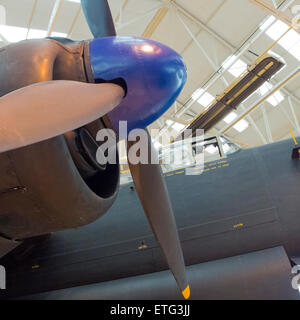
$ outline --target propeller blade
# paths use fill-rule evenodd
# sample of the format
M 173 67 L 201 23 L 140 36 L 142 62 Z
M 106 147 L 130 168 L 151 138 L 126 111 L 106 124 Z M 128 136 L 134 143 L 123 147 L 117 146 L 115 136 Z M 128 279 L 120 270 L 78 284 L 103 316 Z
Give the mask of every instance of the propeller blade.
M 91 31 L 94 37 L 98 38 L 110 36 L 116 36 L 116 32 L 110 9 L 107 0 L 81 0 L 82 7 L 88 24 Z
M 158 156 L 151 139 L 151 138 L 148 132 L 148 164 L 134 164 L 130 163 L 130 147 L 136 143 L 128 140 L 127 145 L 128 162 L 135 186 L 142 205 L 154 234 L 162 249 L 170 269 L 171 270 L 184 297 L 188 299 L 190 295 L 190 289 L 187 282 L 185 271 L 185 265 L 181 246 L 178 235 L 175 219 L 161 167 L 157 164 L 151 164 L 151 155 L 152 153 L 152 159 L 155 159 L 158 164 Z
M 42 82 L 28 86 L 12 92 L 0 98 L 0 152 L 6 151 L 41 141 L 59 135 L 87 124 L 101 117 L 114 108 L 119 105 L 124 95 L 124 91 L 120 86 L 113 84 L 91 84 L 79 82 L 59 80 L 59 81 Z

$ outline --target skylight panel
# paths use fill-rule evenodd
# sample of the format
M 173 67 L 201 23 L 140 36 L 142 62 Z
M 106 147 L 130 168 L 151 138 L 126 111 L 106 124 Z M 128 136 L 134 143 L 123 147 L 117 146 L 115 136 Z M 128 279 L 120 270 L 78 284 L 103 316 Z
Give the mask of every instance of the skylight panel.
M 215 99 L 210 93 L 206 92 L 205 92 L 203 88 L 199 88 L 193 93 L 191 98 L 195 101 L 196 101 L 200 104 L 205 107 L 208 107 Z
M 271 104 L 271 105 L 276 106 L 285 99 L 284 98 L 284 97 L 280 91 L 279 90 L 277 91 L 271 96 L 266 100 Z
M 4 25 L 0 25 L 0 32 L 3 36 L 6 39 L 10 42 L 14 43 L 26 39 L 27 32 L 27 28 L 23 28 L 19 27 Z
M 271 105 L 276 106 L 285 99 L 284 98 L 284 97 L 280 90 L 277 90 L 275 93 L 270 96 L 267 100 Z M 273 86 L 273 85 L 267 82 L 266 81 L 258 90 L 259 94 L 262 96 L 266 95 L 266 94 L 272 90 Z
M 237 114 L 234 112 L 232 112 L 228 114 L 223 120 L 228 124 L 232 122 L 233 120 L 237 118 Z
M 228 70 L 233 76 L 238 77 L 245 71 L 247 70 L 247 64 L 240 59 L 238 59 Z
M 294 56 L 294 57 L 300 61 L 300 42 L 297 43 L 297 44 L 292 47 L 289 51 L 290 54 Z
M 196 101 L 200 104 L 205 107 L 208 107 L 215 99 L 210 93 L 206 92 Z
M 246 69 L 247 71 L 247 65 L 243 60 L 239 59 L 236 60 L 237 56 L 235 55 L 233 55 L 226 59 L 222 65 L 223 69 L 227 70 L 229 72 L 234 76 L 237 77 L 241 75 Z
M 184 129 L 185 126 L 183 124 L 176 122 L 171 126 L 175 129 L 175 130 L 179 132 Z
M 299 41 L 300 43 L 300 37 L 299 33 L 292 29 L 277 42 L 281 46 L 292 55 L 297 59 L 300 60 L 300 51 L 299 53 L 300 46 Z M 277 40 L 288 30 L 289 26 L 278 19 L 266 32 L 267 35 L 274 40 Z
M 56 32 L 52 32 L 51 35 L 51 37 L 63 37 L 63 38 L 67 37 L 67 33 Z
M 46 30 L 30 29 L 28 35 L 27 39 L 35 39 L 47 37 L 46 36 L 47 33 Z
M 277 20 L 266 32 L 267 35 L 274 40 L 276 40 L 285 33 L 288 29 L 289 28 L 288 25 L 279 20 Z
M 198 100 L 203 93 L 205 91 L 203 90 L 205 89 L 199 88 L 192 94 L 192 98 L 194 101 Z
M 248 128 L 249 127 L 249 123 L 245 120 L 243 119 L 241 120 L 232 127 L 237 130 L 237 131 L 241 133 L 242 132 Z
M 288 51 L 295 45 L 300 41 L 300 35 L 295 30 L 291 30 L 281 39 L 280 39 L 278 43 L 286 50 Z
M 272 84 L 271 84 L 268 82 L 264 83 L 258 90 L 260 95 L 263 96 L 270 91 L 271 91 L 272 87 L 273 87 Z
M 169 126 L 170 126 L 175 130 L 179 132 L 185 127 L 183 124 L 176 122 L 175 122 L 171 120 L 166 120 L 166 124 Z
M 277 19 L 273 16 L 270 16 L 260 27 L 261 30 L 265 30 L 269 28 L 269 26 Z

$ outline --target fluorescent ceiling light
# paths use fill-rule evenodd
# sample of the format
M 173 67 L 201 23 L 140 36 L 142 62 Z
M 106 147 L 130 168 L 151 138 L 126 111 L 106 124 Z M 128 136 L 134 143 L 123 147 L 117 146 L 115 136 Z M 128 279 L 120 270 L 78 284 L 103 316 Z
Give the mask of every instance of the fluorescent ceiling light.
M 51 35 L 51 37 L 63 37 L 63 38 L 67 37 L 67 33 L 56 32 L 52 32 Z
M 243 119 L 241 120 L 235 125 L 232 127 L 235 129 L 239 132 L 242 132 L 248 128 L 249 124 L 246 120 Z
M 243 60 L 239 59 L 238 60 L 236 55 L 233 55 L 226 59 L 222 65 L 223 69 L 227 70 L 229 72 L 234 76 L 236 77 L 240 76 L 243 72 L 247 70 L 247 65 Z
M 233 120 L 237 118 L 237 114 L 234 112 L 232 112 L 228 114 L 223 120 L 228 124 L 232 122 Z
M 70 2 L 80 3 L 80 0 L 66 0 Z
M 270 16 L 260 27 L 261 30 L 265 30 L 277 19 L 273 16 Z

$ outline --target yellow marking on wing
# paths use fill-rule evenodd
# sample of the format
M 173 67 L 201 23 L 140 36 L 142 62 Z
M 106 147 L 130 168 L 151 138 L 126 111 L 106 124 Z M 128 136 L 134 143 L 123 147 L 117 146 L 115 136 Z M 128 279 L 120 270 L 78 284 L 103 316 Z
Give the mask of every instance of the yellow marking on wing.
M 243 227 L 245 225 L 242 223 L 240 223 L 233 226 L 234 230 L 235 229 Z
M 144 244 L 138 247 L 139 250 L 147 249 L 148 248 L 147 245 Z

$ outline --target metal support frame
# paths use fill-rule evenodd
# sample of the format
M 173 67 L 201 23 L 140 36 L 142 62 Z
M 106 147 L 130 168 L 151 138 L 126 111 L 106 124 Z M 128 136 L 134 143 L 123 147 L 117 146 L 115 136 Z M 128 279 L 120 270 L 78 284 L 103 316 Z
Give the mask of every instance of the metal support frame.
M 47 30 L 47 37 L 51 36 L 51 34 L 53 30 L 59 14 L 62 8 L 63 2 L 65 1 L 61 0 L 56 0 L 51 14 L 50 19 Z
M 124 0 L 124 1 L 120 7 L 119 12 L 115 19 L 115 24 L 122 24 L 123 18 L 123 12 L 126 7 L 128 4 L 129 0 Z
M 116 27 L 116 31 L 118 31 L 125 27 L 134 23 L 140 20 L 150 14 L 155 12 L 162 7 L 161 3 L 160 5 L 140 15 L 139 15 L 133 19 L 125 23 L 119 24 L 120 25 Z
M 295 126 L 297 131 L 297 134 L 300 135 L 300 128 L 298 119 L 296 115 L 294 107 L 293 102 L 290 96 L 288 96 L 288 101 L 293 117 L 295 122 Z
M 269 5 L 265 2 L 261 0 L 248 0 L 249 2 L 258 7 L 262 10 L 275 17 L 280 20 L 289 25 L 293 24 L 292 23 L 291 19 L 285 14 L 283 13 L 291 4 L 295 2 L 295 0 L 287 0 L 282 3 L 283 4 L 277 5 L 277 2 L 275 7 L 274 3 L 274 0 L 272 0 L 275 8 Z
M 28 24 L 27 25 L 27 29 L 26 40 L 28 37 L 29 33 L 32 23 L 33 19 L 36 9 L 38 2 L 38 0 L 35 0 L 33 5 L 31 13 Z
M 246 42 L 240 48 L 236 50 L 232 45 L 223 39 L 213 31 L 210 29 L 198 19 L 194 17 L 188 12 L 174 1 L 173 0 L 172 4 L 175 8 L 177 12 L 177 16 L 193 40 L 210 63 L 213 67 L 215 71 L 215 75 L 206 83 L 204 87 L 202 86 L 204 90 L 203 95 L 207 90 L 211 86 L 218 80 L 220 79 L 224 80 L 223 74 L 227 70 L 220 68 L 218 69 L 215 64 L 200 44 L 195 35 L 191 31 L 178 14 L 180 12 L 189 18 L 196 23 L 205 30 L 217 40 L 226 46 L 232 53 L 235 52 L 236 58 L 232 61 L 231 66 L 248 50 L 248 48 L 264 34 L 266 30 L 262 30 L 258 28 L 250 37 L 250 41 Z M 179 110 L 175 110 L 174 115 L 175 118 L 182 116 L 187 110 L 189 110 L 196 101 L 190 98 Z M 247 116 L 247 119 L 251 124 L 259 135 L 263 143 L 267 143 L 266 139 L 259 129 L 254 120 L 249 116 Z M 282 86 L 282 91 L 291 99 L 300 104 L 300 100 L 283 87 Z M 281 4 L 279 10 L 283 13 L 295 0 L 291 0 Z M 168 130 L 170 126 L 166 125 L 159 133 L 155 140 L 156 140 Z M 273 79 L 272 83 L 277 84 Z M 245 107 L 241 106 L 244 111 L 245 111 Z M 249 58 L 245 60 L 249 63 Z M 274 21 L 269 27 L 269 28 L 273 25 Z M 262 23 L 267 20 L 266 18 Z
M 76 12 L 75 16 L 73 20 L 69 30 L 67 34 L 67 37 L 70 37 L 73 31 L 78 19 L 82 9 L 82 6 L 80 5 Z
M 274 142 L 273 141 L 272 133 L 270 125 L 268 118 L 267 112 L 266 111 L 265 104 L 262 104 L 261 108 L 263 116 L 263 118 L 267 134 L 268 138 L 268 142 L 270 143 Z
M 216 73 L 217 71 L 218 73 L 218 67 L 214 62 L 209 56 L 198 40 L 193 33 L 180 16 L 178 12 L 176 12 L 176 15 L 178 19 L 182 24 L 186 30 L 187 32 L 193 40 L 194 42 L 208 61 Z M 263 143 L 266 143 L 266 140 L 255 123 L 251 116 L 248 116 L 249 121 L 253 126 L 257 132 L 260 138 L 262 139 Z M 223 75 L 219 78 L 221 78 L 225 85 L 226 86 L 230 85 Z M 244 109 L 245 109 L 244 105 L 243 108 Z M 177 117 L 174 118 L 178 118 L 178 114 Z M 160 134 L 158 137 L 159 138 Z
M 158 10 L 148 25 L 144 31 L 142 35 L 142 37 L 147 38 L 151 38 L 151 37 L 157 28 L 168 12 L 169 10 L 169 8 L 165 6 L 163 6 Z

